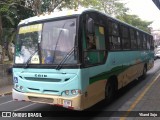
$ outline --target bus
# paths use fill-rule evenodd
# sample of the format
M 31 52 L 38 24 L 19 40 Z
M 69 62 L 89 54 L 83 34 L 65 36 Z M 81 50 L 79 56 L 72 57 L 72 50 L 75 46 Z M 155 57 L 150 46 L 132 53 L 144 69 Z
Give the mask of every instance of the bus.
M 14 86 L 12 90 L 12 94 L 13 100 L 20 101 L 28 101 L 47 104 L 64 107 L 68 109 L 77 110 L 81 111 L 90 107 L 101 101 L 105 101 L 107 104 L 113 101 L 116 96 L 117 91 L 125 86 L 132 81 L 141 77 L 145 77 L 148 70 L 154 66 L 154 45 L 153 38 L 150 34 L 110 16 L 93 9 L 86 9 L 88 10 L 64 11 L 44 14 L 32 17 L 21 21 L 18 26 L 17 36 L 15 46 L 15 50 L 13 70 L 13 78 Z

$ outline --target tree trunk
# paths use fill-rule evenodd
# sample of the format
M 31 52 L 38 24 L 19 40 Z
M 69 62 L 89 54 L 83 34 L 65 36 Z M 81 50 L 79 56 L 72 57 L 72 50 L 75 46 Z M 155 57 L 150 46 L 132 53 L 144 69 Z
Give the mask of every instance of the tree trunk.
M 13 56 L 12 51 L 10 43 L 11 44 L 10 42 L 8 45 L 8 49 L 7 53 L 8 55 L 9 61 L 13 61 Z
M 14 29 L 13 28 L 10 36 L 9 36 L 7 41 L 8 43 L 8 48 L 7 53 L 9 60 L 9 61 L 13 61 L 13 55 L 11 45 L 16 36 L 16 30 Z
M 3 40 L 2 37 L 3 31 L 2 27 L 3 29 L 2 24 L 2 16 L 0 14 L 0 43 L 2 47 L 2 50 L 0 62 L 2 65 L 4 62 L 4 54 L 5 56 L 4 51 Z
M 5 50 L 3 45 L 2 47 L 2 54 L 1 59 L 1 63 L 4 64 L 5 54 Z

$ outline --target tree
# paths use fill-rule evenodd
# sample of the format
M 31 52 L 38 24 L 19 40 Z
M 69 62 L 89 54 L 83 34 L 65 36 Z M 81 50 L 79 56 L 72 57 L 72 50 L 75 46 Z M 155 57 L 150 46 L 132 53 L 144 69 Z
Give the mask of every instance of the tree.
M 108 14 L 112 16 L 122 15 L 123 14 L 128 11 L 128 8 L 125 7 L 125 4 L 120 2 L 122 0 L 26 0 L 24 5 L 34 11 L 34 15 L 42 14 L 44 12 L 52 12 L 56 9 L 57 9 L 61 10 L 65 8 L 70 9 L 76 9 L 79 7 L 77 6 L 93 8 L 103 11 Z
M 3 43 L 4 42 L 2 38 L 3 30 L 3 28 L 11 28 L 13 29 L 9 30 L 12 34 L 6 33 L 8 34 L 4 34 L 7 42 L 11 42 L 14 39 L 16 28 L 21 19 L 25 19 L 32 16 L 36 15 L 41 14 L 44 12 L 54 12 L 55 9 L 57 9 L 61 10 L 65 8 L 70 9 L 77 9 L 79 6 L 84 7 L 95 8 L 105 12 L 106 13 L 110 15 L 118 18 L 141 29 L 148 31 L 148 30 L 147 26 L 152 23 L 140 20 L 141 19 L 136 17 L 138 16 L 130 16 L 125 13 L 129 10 L 125 6 L 125 4 L 120 2 L 122 0 L 24 0 L 26 1 L 20 0 L 0 0 L 0 45 L 4 46 Z M 1 63 L 3 62 L 1 59 Z M 25 15 L 24 13 L 25 11 Z
M 2 47 L 2 51 L 0 63 L 3 63 L 4 58 L 5 54 L 4 42 L 3 37 L 3 21 L 1 20 L 5 19 L 8 19 L 9 20 L 11 24 L 15 24 L 14 23 L 12 19 L 9 15 L 11 11 L 9 10 L 11 7 L 12 0 L 7 0 L 9 1 L 2 0 L 4 1 L 0 1 L 0 43 Z
M 125 7 L 125 3 L 121 3 L 121 0 L 97 0 L 98 2 L 98 8 L 97 6 L 98 9 L 103 11 L 108 14 L 112 16 L 115 16 L 122 15 L 128 11 L 129 9 Z
M 57 8 L 58 9 L 62 10 L 63 8 L 72 9 L 77 9 L 80 5 L 80 7 L 91 8 L 97 9 L 102 11 L 112 16 L 115 16 L 122 15 L 128 11 L 128 8 L 125 7 L 125 4 L 120 2 L 122 0 L 66 0 L 68 1 L 64 0 L 65 1 L 61 2 Z
M 26 0 L 25 2 L 25 6 L 30 9 L 34 12 L 34 15 L 42 14 L 44 12 L 52 12 L 57 8 L 60 6 L 62 5 L 60 4 L 65 4 L 63 3 L 67 4 L 71 1 L 69 0 Z
M 13 60 L 13 55 L 10 45 L 11 47 L 12 41 L 14 41 L 16 34 L 15 28 L 3 28 L 3 37 L 2 38 L 4 39 L 4 43 L 3 46 L 5 49 L 4 53 L 8 56 L 10 62 L 11 61 Z
M 153 23 L 151 22 L 145 21 L 140 19 L 137 15 L 135 15 L 123 14 L 125 15 L 117 16 L 117 18 L 123 21 L 136 27 L 149 33 L 150 33 L 150 30 L 148 26 Z
M 3 61 L 4 59 L 5 53 L 8 53 L 8 51 L 6 51 L 6 44 L 9 45 L 12 41 L 10 40 L 14 40 L 13 36 L 15 36 L 16 30 L 17 25 L 21 19 L 19 18 L 24 18 L 24 19 L 28 17 L 29 17 L 27 13 L 33 14 L 32 13 L 32 11 L 23 5 L 24 3 L 23 1 L 19 0 L 0 0 L 0 44 L 2 47 L 2 53 L 0 63 L 1 63 L 5 62 Z M 9 34 L 7 31 L 8 34 L 4 34 L 3 29 L 5 28 L 13 34 Z M 24 10 L 26 14 L 24 16 Z M 10 31 L 9 28 L 12 28 Z M 23 11 L 23 13 L 21 12 Z M 22 9 L 23 7 L 23 10 Z

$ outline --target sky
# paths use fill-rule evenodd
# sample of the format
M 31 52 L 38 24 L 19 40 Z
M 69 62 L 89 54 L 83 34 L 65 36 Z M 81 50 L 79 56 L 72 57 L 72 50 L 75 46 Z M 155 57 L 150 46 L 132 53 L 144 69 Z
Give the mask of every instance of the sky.
M 152 1 L 153 0 L 124 0 L 125 4 L 126 2 L 126 7 L 130 8 L 129 9 L 129 13 L 132 14 L 134 14 L 138 16 L 143 20 L 149 21 L 153 21 L 152 25 L 151 26 L 154 30 L 158 30 L 156 29 L 160 30 L 160 11 Z

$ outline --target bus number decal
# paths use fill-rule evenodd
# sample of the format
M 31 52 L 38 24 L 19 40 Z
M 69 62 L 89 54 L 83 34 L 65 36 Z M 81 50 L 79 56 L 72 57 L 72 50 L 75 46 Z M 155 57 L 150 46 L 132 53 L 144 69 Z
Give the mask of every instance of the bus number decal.
M 47 77 L 47 75 L 37 74 L 35 74 L 35 77 L 39 77 L 42 78 Z

